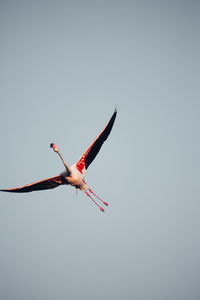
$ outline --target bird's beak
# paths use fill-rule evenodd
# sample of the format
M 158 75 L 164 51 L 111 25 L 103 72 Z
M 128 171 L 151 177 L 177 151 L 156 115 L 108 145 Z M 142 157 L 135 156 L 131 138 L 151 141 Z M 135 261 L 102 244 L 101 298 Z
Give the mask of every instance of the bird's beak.
M 52 147 L 54 151 L 57 152 L 58 152 L 58 147 L 53 143 L 51 143 L 50 146 L 51 149 Z

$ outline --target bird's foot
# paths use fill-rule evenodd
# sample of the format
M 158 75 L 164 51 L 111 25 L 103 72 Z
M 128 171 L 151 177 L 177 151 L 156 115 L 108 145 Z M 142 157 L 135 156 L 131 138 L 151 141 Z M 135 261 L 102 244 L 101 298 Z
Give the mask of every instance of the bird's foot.
M 95 201 L 87 191 L 85 191 L 85 194 L 94 202 L 96 206 L 98 206 L 101 211 L 104 212 L 106 211 Z
M 91 193 L 101 201 L 104 205 L 109 206 L 109 204 L 108 203 L 104 201 L 100 198 L 89 188 L 89 192 Z
M 88 191 L 87 191 L 84 191 L 87 196 L 91 198 L 90 199 L 94 202 L 96 206 L 98 206 L 101 211 L 104 212 L 105 212 L 104 208 L 101 207 L 95 200 L 88 192 L 89 191 L 91 193 L 92 194 L 98 199 L 105 205 L 108 206 L 108 203 L 104 201 L 100 198 L 99 198 L 89 187 Z M 86 184 L 85 181 L 84 183 Z

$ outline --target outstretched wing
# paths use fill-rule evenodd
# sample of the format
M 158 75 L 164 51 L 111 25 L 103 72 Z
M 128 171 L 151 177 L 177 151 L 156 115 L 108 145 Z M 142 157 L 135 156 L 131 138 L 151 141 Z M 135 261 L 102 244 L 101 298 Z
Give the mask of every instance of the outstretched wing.
M 77 169 L 82 173 L 87 169 L 92 162 L 93 161 L 100 150 L 104 142 L 108 137 L 111 131 L 117 114 L 117 110 L 115 110 L 111 118 L 108 123 L 100 134 L 96 137 L 94 141 L 91 145 L 84 153 L 81 158 L 80 158 L 76 164 Z
M 4 189 L 0 190 L 1 191 L 6 192 L 23 193 L 35 191 L 41 190 L 52 189 L 58 186 L 63 184 L 67 184 L 62 176 L 59 175 L 59 176 L 52 177 L 44 180 L 26 185 L 18 188 L 8 189 Z

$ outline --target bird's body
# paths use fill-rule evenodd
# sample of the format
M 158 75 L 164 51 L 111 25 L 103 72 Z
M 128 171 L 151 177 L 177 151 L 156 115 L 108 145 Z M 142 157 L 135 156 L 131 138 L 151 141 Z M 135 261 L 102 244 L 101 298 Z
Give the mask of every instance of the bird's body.
M 88 190 L 88 187 L 84 180 L 85 176 L 86 175 L 82 173 L 77 169 L 76 164 L 73 164 L 73 165 L 69 167 L 70 172 L 71 172 L 69 176 L 69 173 L 66 171 L 63 172 L 59 175 L 62 177 L 66 180 L 66 182 L 72 186 L 73 186 L 81 190 L 82 191 Z
M 0 190 L 1 191 L 6 192 L 21 193 L 30 192 L 38 190 L 52 189 L 60 185 L 70 185 L 78 189 L 79 189 L 92 199 L 93 202 L 103 211 L 105 210 L 98 205 L 96 201 L 91 197 L 91 193 L 95 196 L 106 205 L 108 205 L 107 202 L 102 201 L 87 185 L 85 181 L 85 174 L 87 169 L 94 159 L 98 153 L 102 145 L 109 135 L 112 129 L 117 113 L 116 109 L 108 123 L 99 135 L 95 139 L 91 146 L 86 150 L 78 161 L 74 164 L 70 166 L 67 165 L 64 159 L 60 153 L 57 146 L 53 143 L 49 146 L 58 154 L 62 161 L 65 167 L 65 171 L 60 174 L 60 175 L 43 180 L 23 186 L 18 188 L 8 189 L 4 189 Z

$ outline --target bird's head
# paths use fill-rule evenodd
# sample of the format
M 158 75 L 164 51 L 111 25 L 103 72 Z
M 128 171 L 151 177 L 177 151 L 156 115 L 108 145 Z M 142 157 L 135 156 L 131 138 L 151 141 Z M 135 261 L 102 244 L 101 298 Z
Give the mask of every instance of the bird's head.
M 57 152 L 58 152 L 58 147 L 53 143 L 51 143 L 50 146 L 51 149 L 52 147 L 54 151 Z

